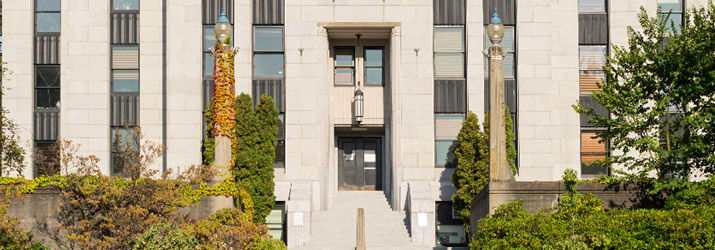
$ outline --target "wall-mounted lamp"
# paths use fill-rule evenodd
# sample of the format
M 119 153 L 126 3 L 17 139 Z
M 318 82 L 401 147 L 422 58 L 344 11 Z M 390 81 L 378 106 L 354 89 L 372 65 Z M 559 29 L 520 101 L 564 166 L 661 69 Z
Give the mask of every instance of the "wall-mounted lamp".
M 360 124 L 363 120 L 364 112 L 364 95 L 362 89 L 359 87 L 355 90 L 354 95 L 354 103 L 353 101 L 354 107 L 354 114 L 356 123 Z
M 421 49 L 417 48 L 414 48 L 414 50 L 416 54 L 417 57 L 419 54 L 419 50 Z
M 300 53 L 300 56 L 304 56 L 303 55 L 304 48 L 302 47 L 301 47 L 298 49 Z

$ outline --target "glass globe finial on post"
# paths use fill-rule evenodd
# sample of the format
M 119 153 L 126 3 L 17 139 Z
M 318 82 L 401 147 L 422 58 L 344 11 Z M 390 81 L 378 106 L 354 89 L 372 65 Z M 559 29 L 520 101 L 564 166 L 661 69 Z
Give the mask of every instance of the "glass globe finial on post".
M 487 31 L 489 39 L 491 40 L 493 44 L 499 46 L 500 43 L 504 35 L 504 26 L 501 19 L 498 14 L 495 6 L 493 17 L 491 19 L 489 25 L 488 23 Z
M 214 32 L 218 42 L 224 43 L 225 41 L 231 34 L 232 27 L 226 15 L 225 10 L 222 9 L 221 12 L 220 16 L 217 21 L 214 27 Z

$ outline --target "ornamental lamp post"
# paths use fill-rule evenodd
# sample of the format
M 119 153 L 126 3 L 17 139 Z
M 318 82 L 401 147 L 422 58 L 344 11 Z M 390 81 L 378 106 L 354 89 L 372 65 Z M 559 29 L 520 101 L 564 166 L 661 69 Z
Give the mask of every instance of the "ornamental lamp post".
M 493 16 L 487 28 L 487 34 L 492 44 L 484 54 L 489 58 L 489 133 L 490 181 L 510 181 L 513 177 L 513 172 L 507 161 L 505 115 L 504 67 L 504 57 L 508 52 L 503 49 L 500 44 L 504 36 L 504 26 L 495 8 Z
M 212 98 L 213 115 L 212 119 L 213 125 L 212 134 L 215 138 L 214 165 L 219 168 L 221 175 L 226 173 L 225 169 L 232 167 L 232 147 L 231 134 L 235 133 L 234 128 L 236 123 L 235 118 L 236 112 L 234 108 L 235 102 L 235 90 L 234 86 L 235 80 L 233 59 L 237 53 L 237 49 L 230 48 L 230 39 L 232 32 L 232 26 L 229 21 L 223 8 L 219 17 L 214 27 L 214 31 L 216 39 L 216 44 L 211 50 L 214 57 L 214 92 Z

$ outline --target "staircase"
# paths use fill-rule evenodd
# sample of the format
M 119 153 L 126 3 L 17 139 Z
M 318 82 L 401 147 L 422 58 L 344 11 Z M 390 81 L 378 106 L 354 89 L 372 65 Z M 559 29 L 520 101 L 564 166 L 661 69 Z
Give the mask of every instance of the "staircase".
M 327 211 L 312 211 L 311 237 L 309 242 L 304 246 L 290 249 L 317 250 L 327 249 L 334 250 L 354 250 L 356 245 L 357 208 L 365 208 L 365 235 L 367 250 L 388 249 L 432 249 L 425 247 L 420 247 L 412 243 L 406 227 L 406 215 L 404 211 L 391 211 L 383 191 L 339 191 L 336 196 L 332 205 Z

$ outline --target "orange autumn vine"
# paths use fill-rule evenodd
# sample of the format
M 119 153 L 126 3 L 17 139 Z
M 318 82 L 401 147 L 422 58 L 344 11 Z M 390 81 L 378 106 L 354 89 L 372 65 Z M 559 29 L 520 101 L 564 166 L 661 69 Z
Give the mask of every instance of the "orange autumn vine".
M 235 91 L 234 58 L 238 51 L 230 48 L 230 36 L 223 43 L 217 42 L 214 48 L 215 65 L 214 66 L 214 94 L 212 99 L 213 115 L 213 125 L 212 135 L 215 137 L 222 136 L 226 136 L 230 138 L 233 146 L 236 142 L 235 127 L 236 122 L 235 118 L 236 112 L 234 108 L 235 104 Z

